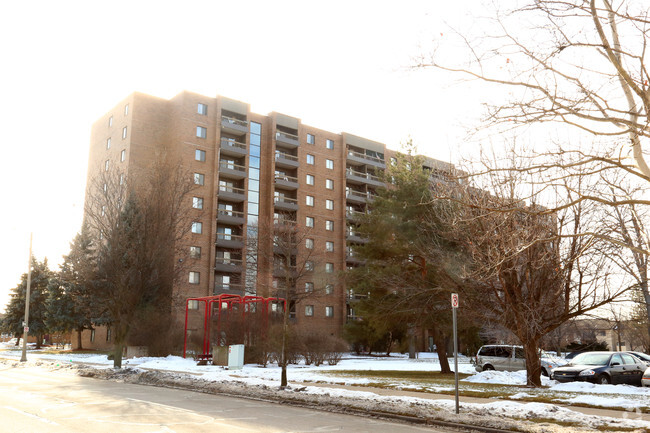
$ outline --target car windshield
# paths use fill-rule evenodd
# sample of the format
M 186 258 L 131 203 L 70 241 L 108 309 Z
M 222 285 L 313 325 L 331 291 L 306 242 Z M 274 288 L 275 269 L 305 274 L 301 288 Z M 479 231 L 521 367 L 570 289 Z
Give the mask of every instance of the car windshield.
M 610 356 L 609 354 L 597 353 L 583 353 L 576 356 L 572 359 L 571 364 L 576 365 L 605 365 L 608 363 Z

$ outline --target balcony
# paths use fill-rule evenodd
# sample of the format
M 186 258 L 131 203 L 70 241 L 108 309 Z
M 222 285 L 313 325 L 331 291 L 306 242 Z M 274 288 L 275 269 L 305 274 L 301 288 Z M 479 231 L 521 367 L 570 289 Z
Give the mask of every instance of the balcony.
M 276 150 L 275 155 L 275 163 L 276 167 L 294 169 L 299 167 L 298 157 L 287 153 Z
M 364 264 L 366 260 L 363 260 L 356 256 L 354 251 L 350 248 L 348 248 L 346 252 L 346 263 L 355 264 Z
M 246 191 L 242 188 L 233 187 L 228 185 L 219 185 L 218 190 L 218 197 L 230 202 L 234 202 L 239 203 L 244 202 L 246 198 L 245 192 Z
M 244 244 L 244 240 L 243 236 L 226 233 L 219 233 L 219 231 L 216 235 L 216 243 L 215 241 L 216 246 L 225 248 L 234 249 L 239 249 L 243 248 Z
M 286 147 L 297 148 L 299 145 L 299 136 L 285 132 L 280 131 L 276 131 L 276 143 L 280 143 Z
M 347 158 L 347 162 L 353 165 L 371 165 L 378 168 L 384 169 L 386 168 L 385 161 L 382 159 L 364 154 L 356 151 L 348 150 Z
M 346 198 L 348 202 L 360 204 L 364 204 L 373 199 L 374 195 L 372 193 L 360 191 L 352 190 L 346 190 Z
M 226 161 L 219 161 L 219 173 L 221 177 L 234 179 L 241 180 L 246 177 L 246 166 L 236 164 L 232 162 Z
M 363 237 L 360 235 L 351 230 L 349 230 L 346 234 L 346 239 L 348 242 L 360 244 L 364 244 L 368 242 L 368 239 Z
M 346 171 L 346 179 L 348 183 L 352 184 L 369 185 L 377 187 L 385 186 L 384 182 L 377 176 L 373 175 L 369 173 L 359 172 L 349 168 Z
M 244 212 L 225 209 L 217 209 L 217 222 L 233 225 L 241 225 L 245 223 L 245 216 Z
M 275 173 L 275 186 L 280 189 L 289 190 L 297 190 L 299 185 L 298 184 L 298 178 L 284 174 Z
M 245 295 L 245 287 L 241 284 L 231 284 L 215 283 L 213 291 L 213 296 L 224 294 L 231 294 L 243 296 Z
M 365 212 L 361 211 L 354 210 L 350 209 L 347 209 L 346 212 L 346 218 L 349 220 L 354 220 L 358 218 L 362 215 L 365 215 Z
M 223 131 L 240 136 L 245 135 L 248 131 L 248 121 L 226 116 L 221 116 L 221 127 Z
M 297 199 L 284 196 L 274 196 L 274 205 L 275 209 L 279 210 L 290 211 L 298 211 L 298 204 Z
M 243 261 L 240 259 L 236 259 L 220 257 L 215 258 L 215 265 L 214 270 L 219 272 L 234 273 L 241 273 L 243 266 Z
M 244 143 L 229 139 L 225 138 L 221 138 L 221 145 L 220 150 L 221 154 L 226 155 L 238 157 L 242 157 L 246 156 L 247 152 L 247 147 L 246 143 Z
M 288 268 L 284 266 L 280 265 L 278 265 L 273 267 L 273 277 L 281 278 L 285 278 L 289 277 L 292 278 L 296 278 L 297 272 L 296 266 L 291 266 Z

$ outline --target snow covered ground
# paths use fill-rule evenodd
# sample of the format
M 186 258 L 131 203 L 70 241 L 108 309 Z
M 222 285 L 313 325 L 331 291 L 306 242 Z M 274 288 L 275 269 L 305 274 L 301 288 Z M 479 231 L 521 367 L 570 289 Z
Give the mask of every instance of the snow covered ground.
M 476 373 L 468 358 L 461 358 L 459 365 L 459 372 L 472 375 L 461 382 L 461 388 L 480 392 L 483 388 L 473 385 L 478 383 L 502 385 L 507 400 L 495 399 L 488 403 L 471 403 L 461 402 L 461 410 L 481 414 L 489 414 L 525 419 L 553 419 L 557 421 L 575 423 L 592 428 L 603 426 L 640 429 L 650 431 L 650 422 L 641 419 L 635 414 L 650 411 L 650 389 L 623 385 L 595 385 L 587 383 L 558 383 L 543 377 L 544 388 L 538 389 L 512 387 L 518 385 L 523 386 L 526 382 L 525 371 L 515 372 L 499 372 L 491 371 Z M 322 396 L 340 397 L 413 406 L 422 406 L 452 412 L 454 408 L 453 400 L 413 396 L 382 395 L 359 388 L 355 389 L 330 388 L 325 386 L 307 386 L 303 388 L 301 382 L 344 385 L 364 385 L 380 383 L 385 387 L 402 390 L 425 391 L 432 393 L 453 390 L 448 386 L 424 385 L 416 381 L 374 378 L 367 374 L 355 376 L 354 371 L 440 371 L 436 354 L 424 353 L 412 361 L 405 355 L 395 354 L 389 358 L 347 356 L 336 366 L 318 366 L 293 365 L 289 367 L 288 376 L 290 384 L 301 387 L 301 393 Z M 123 367 L 188 374 L 205 381 L 277 388 L 279 384 L 280 370 L 275 364 L 264 368 L 257 365 L 246 365 L 240 370 L 227 370 L 218 366 L 197 366 L 195 360 L 174 356 L 161 358 L 146 357 L 124 360 Z M 63 364 L 72 363 L 84 363 L 97 368 L 112 368 L 112 362 L 104 355 L 66 353 L 62 354 L 49 354 L 29 349 L 28 360 L 41 359 Z M 584 414 L 559 405 L 524 401 L 541 397 L 559 404 L 581 404 L 605 408 L 612 407 L 628 409 L 630 417 L 619 419 Z M 0 343 L 0 356 L 19 359 L 21 352 L 9 343 Z M 449 361 L 453 369 L 453 360 Z

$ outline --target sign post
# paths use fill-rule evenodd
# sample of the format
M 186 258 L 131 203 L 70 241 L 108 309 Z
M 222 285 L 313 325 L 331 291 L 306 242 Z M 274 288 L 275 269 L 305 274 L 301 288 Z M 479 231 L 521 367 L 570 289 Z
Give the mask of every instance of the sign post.
M 457 293 L 452 293 L 451 297 L 451 301 L 453 324 L 454 355 L 455 388 L 455 413 L 459 414 L 459 383 L 458 370 L 458 353 L 457 330 L 457 310 L 459 306 L 459 298 Z

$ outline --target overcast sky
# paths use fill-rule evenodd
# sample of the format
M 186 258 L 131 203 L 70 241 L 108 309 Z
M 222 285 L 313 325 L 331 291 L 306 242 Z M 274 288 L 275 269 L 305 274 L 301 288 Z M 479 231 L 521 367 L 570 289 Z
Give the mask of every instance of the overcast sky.
M 411 137 L 423 154 L 453 163 L 464 146 L 465 127 L 473 124 L 480 113 L 481 96 L 475 90 L 435 71 L 410 71 L 413 57 L 428 50 L 431 40 L 447 31 L 447 24 L 462 26 L 472 25 L 467 13 L 475 13 L 478 0 L 432 1 L 209 1 L 59 1 L 2 2 L 0 6 L 0 128 L 3 144 L 0 172 L 2 203 L 0 234 L 0 311 L 7 302 L 9 290 L 17 285 L 27 268 L 29 233 L 34 232 L 34 255 L 41 261 L 45 256 L 55 270 L 81 224 L 91 124 L 134 90 L 168 99 L 184 89 L 211 96 L 221 95 L 251 103 L 252 111 L 263 114 L 276 111 L 300 118 L 305 124 L 336 132 L 348 132 L 382 142 L 394 149 Z

